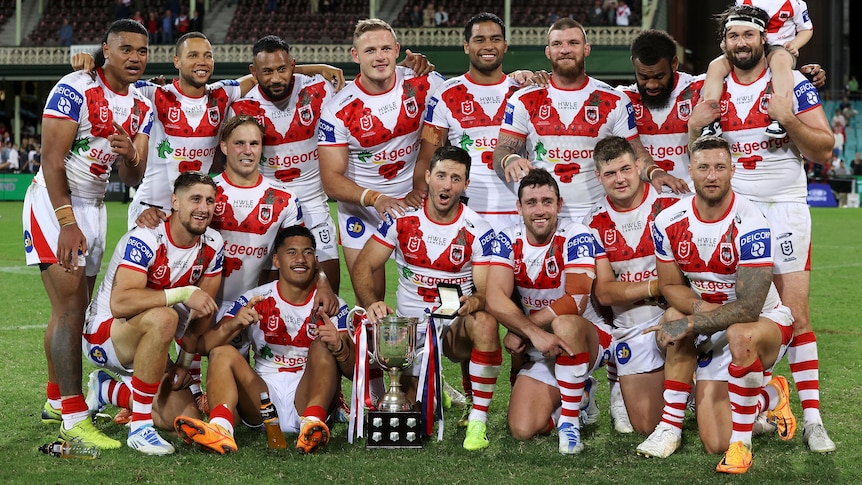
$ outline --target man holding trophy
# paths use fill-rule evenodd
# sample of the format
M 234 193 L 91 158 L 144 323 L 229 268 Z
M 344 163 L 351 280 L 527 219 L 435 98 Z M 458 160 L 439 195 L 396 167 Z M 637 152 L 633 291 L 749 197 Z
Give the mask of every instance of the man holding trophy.
M 428 328 L 427 319 L 430 313 L 440 330 L 443 354 L 456 363 L 469 359 L 470 378 L 474 392 L 474 401 L 463 446 L 469 450 L 484 449 L 489 443 L 486 434 L 487 411 L 493 395 L 502 360 L 497 320 L 484 311 L 486 275 L 492 252 L 491 248 L 495 235 L 489 224 L 459 200 L 469 184 L 471 156 L 459 147 L 447 146 L 436 150 L 425 173 L 428 191 L 423 208 L 393 219 L 387 217 L 364 247 L 357 260 L 352 276 L 357 301 L 365 306 L 369 323 L 376 324 L 394 311 L 383 302 L 383 295 L 375 294 L 372 276 L 375 270 L 382 268 L 394 251 L 399 275 L 397 294 L 398 316 L 419 319 L 416 338 L 416 348 L 423 348 Z M 419 369 L 415 364 L 403 383 L 407 396 L 416 397 Z M 458 291 L 462 294 L 455 305 L 439 305 L 439 288 Z

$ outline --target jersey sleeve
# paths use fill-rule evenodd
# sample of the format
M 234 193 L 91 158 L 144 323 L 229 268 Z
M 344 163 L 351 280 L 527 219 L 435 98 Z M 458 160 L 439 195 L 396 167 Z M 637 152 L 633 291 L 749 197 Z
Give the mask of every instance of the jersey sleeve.
M 619 101 L 613 112 L 615 117 L 613 125 L 613 134 L 630 140 L 638 136 L 637 128 L 635 119 L 633 106 L 628 96 L 619 92 Z
M 397 219 L 394 219 L 387 213 L 384 217 L 383 221 L 379 224 L 376 231 L 371 237 L 384 245 L 392 249 L 396 248 L 398 241 L 398 228 Z
M 427 103 L 425 123 L 438 128 L 447 129 L 449 128 L 449 119 L 450 119 L 448 106 L 442 100 L 446 90 L 446 86 L 443 86 L 437 90 Z
M 814 27 L 810 17 L 808 8 L 806 2 L 802 0 L 795 1 L 796 5 L 794 9 L 794 16 L 793 21 L 796 27 L 796 32 L 808 30 L 813 30 Z
M 228 98 L 228 104 L 232 103 L 240 99 L 242 96 L 240 83 L 236 80 L 223 80 L 214 84 L 212 87 L 213 90 L 219 89 L 224 90 Z
M 651 230 L 655 249 L 655 255 L 658 261 L 665 262 L 673 262 L 674 258 L 671 249 L 669 240 L 667 236 L 667 226 L 664 220 L 663 214 L 660 214 L 655 220 Z
M 565 237 L 565 257 L 564 264 L 567 271 L 580 269 L 594 271 L 596 254 L 596 242 L 595 238 L 586 226 L 578 223 L 571 226 L 568 230 Z
M 520 99 L 520 93 L 517 93 L 511 97 L 507 103 L 504 114 L 502 123 L 500 129 L 500 133 L 507 133 L 526 137 L 529 132 L 529 114 Z
M 338 99 L 333 99 L 328 102 L 324 103 L 319 122 L 318 143 L 319 146 L 347 146 L 349 137 L 349 131 L 345 125 L 337 118 L 337 105 L 339 105 Z
M 339 309 L 337 314 L 331 317 L 330 316 L 330 320 L 335 326 L 339 332 L 347 332 L 351 329 L 349 329 L 348 317 L 349 309 L 345 301 L 338 296 L 339 305 Z
M 54 86 L 49 94 L 47 103 L 43 111 L 43 117 L 52 118 L 68 119 L 77 123 L 81 118 L 82 111 L 85 101 L 84 94 L 76 87 L 63 81 Z
M 513 241 L 509 231 L 508 230 L 504 230 L 497 233 L 495 241 L 492 244 L 492 249 L 491 264 L 505 266 L 514 269 L 514 252 Z
M 124 236 L 120 243 L 124 245 L 122 256 L 119 262 L 119 266 L 131 269 L 138 272 L 147 273 L 148 269 L 154 262 L 158 245 L 156 239 L 151 230 L 145 229 L 137 228 Z
M 795 114 L 802 113 L 821 106 L 821 102 L 818 91 L 806 77 L 798 71 L 793 71 L 795 85 L 793 93 L 793 99 Z
M 204 276 L 214 276 L 219 274 L 223 271 L 224 255 L 224 241 L 220 234 L 214 230 L 208 230 L 206 234 L 201 237 L 204 238 L 208 238 L 205 243 L 214 249 L 214 255 L 208 263 Z
M 474 239 L 472 251 L 472 263 L 475 265 L 490 264 L 492 260 L 493 247 L 496 240 L 496 234 L 487 222 L 483 224 L 476 224 L 477 229 L 480 237 Z

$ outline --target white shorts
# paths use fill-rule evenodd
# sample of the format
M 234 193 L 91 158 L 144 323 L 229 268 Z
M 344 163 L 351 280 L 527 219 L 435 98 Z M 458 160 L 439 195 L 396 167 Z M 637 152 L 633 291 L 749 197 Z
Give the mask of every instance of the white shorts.
M 332 218 L 327 205 L 324 205 L 325 212 L 311 211 L 307 210 L 304 205 L 302 209 L 305 226 L 310 229 L 314 235 L 316 242 L 316 254 L 319 261 L 324 261 L 337 260 L 339 257 L 336 234 L 336 228 L 335 223 Z
M 478 214 L 489 223 L 492 228 L 496 231 L 502 230 L 502 229 L 517 225 L 523 222 L 523 217 L 516 212 L 510 213 L 504 213 L 500 212 L 488 213 L 479 212 Z
M 375 232 L 382 221 L 377 212 L 373 207 L 363 207 L 359 205 L 339 202 L 337 206 L 339 239 L 340 244 L 345 248 L 361 250 Z
M 786 202 L 776 202 L 772 203 L 760 202 L 754 202 L 766 218 L 771 230 L 773 242 L 772 248 L 774 265 L 774 274 L 782 274 L 805 271 L 810 271 L 811 239 L 812 226 L 809 208 L 806 203 Z
M 303 374 L 299 372 L 278 372 L 276 373 L 268 373 L 260 375 L 267 385 L 270 398 L 276 408 L 278 414 L 281 430 L 286 433 L 298 433 L 300 425 L 300 416 L 295 406 L 295 395 L 301 378 Z
M 529 347 L 526 353 L 529 359 L 517 374 L 526 376 L 553 387 L 558 387 L 557 380 L 555 376 L 555 358 L 548 358 L 543 355 L 533 348 Z M 604 324 L 599 324 L 591 320 L 598 335 L 599 344 L 596 353 L 596 357 L 587 375 L 591 375 L 608 361 L 610 354 L 611 335 L 607 332 Z
M 46 187 L 33 182 L 27 189 L 24 202 L 23 213 L 24 242 L 27 265 L 48 264 L 56 264 L 57 241 L 61 230 Z M 71 195 L 71 204 L 78 226 L 87 240 L 85 271 L 86 276 L 96 276 L 99 272 L 105 251 L 107 218 L 106 210 L 102 199 L 88 199 Z
M 122 377 L 131 377 L 133 373 L 132 367 L 125 367 L 118 359 L 111 337 L 111 326 L 116 323 L 121 325 L 125 319 L 115 319 L 110 315 L 98 315 L 92 316 L 88 314 L 82 336 L 83 352 L 88 360 L 97 366 L 106 368 L 113 371 Z
M 642 334 L 644 329 L 658 324 L 664 315 L 660 314 L 650 320 L 632 328 L 617 328 L 613 330 L 613 339 L 612 347 L 617 364 L 617 376 L 623 376 L 647 373 L 663 367 L 664 363 L 664 357 L 656 342 L 655 333 Z

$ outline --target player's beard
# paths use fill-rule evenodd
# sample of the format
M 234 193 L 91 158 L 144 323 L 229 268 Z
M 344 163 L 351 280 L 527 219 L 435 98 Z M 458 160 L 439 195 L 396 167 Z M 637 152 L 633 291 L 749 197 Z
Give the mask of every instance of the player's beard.
M 636 85 L 642 101 L 645 106 L 650 109 L 658 109 L 667 106 L 674 88 L 673 83 L 669 83 L 666 87 L 662 88 L 660 93 L 657 95 L 652 95 L 648 94 L 646 88 L 639 83 L 636 84 Z
M 290 84 L 286 85 L 281 84 L 279 85 L 284 87 L 280 94 L 276 94 L 267 86 L 261 85 L 257 85 L 266 98 L 271 101 L 279 101 L 283 100 L 289 96 L 291 92 Z
M 189 85 L 195 88 L 195 89 L 199 89 L 205 87 L 207 82 L 209 81 L 209 78 L 202 83 L 197 80 L 196 76 L 183 74 L 181 73 L 183 80 Z
M 484 64 L 479 61 L 473 62 L 475 61 L 471 60 L 471 66 L 479 72 L 485 75 L 491 75 L 501 66 L 502 62 L 502 56 L 498 56 L 496 61 L 492 64 Z
M 585 63 L 583 59 L 579 61 L 574 58 L 565 58 L 568 59 L 572 59 L 576 61 L 574 64 L 570 64 L 562 65 L 558 60 L 552 61 L 552 71 L 562 77 L 571 79 L 575 79 L 584 73 Z
M 752 47 L 748 48 L 748 50 L 738 49 L 728 55 L 730 62 L 737 68 L 743 70 L 748 70 L 752 69 L 758 65 L 762 59 L 764 54 L 762 47 L 759 49 Z M 745 60 L 739 59 L 736 55 L 737 52 L 749 52 L 752 54 Z

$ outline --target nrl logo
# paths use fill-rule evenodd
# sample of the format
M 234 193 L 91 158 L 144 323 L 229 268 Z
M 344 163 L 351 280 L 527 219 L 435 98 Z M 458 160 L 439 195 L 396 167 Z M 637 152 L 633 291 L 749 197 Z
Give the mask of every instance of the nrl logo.
M 360 119 L 360 126 L 363 131 L 370 131 L 373 126 L 373 120 L 372 115 L 368 114 L 363 116 Z
M 168 121 L 172 123 L 177 123 L 180 119 L 180 109 L 176 107 L 170 107 L 168 110 Z
M 416 236 L 412 236 L 408 239 L 407 248 L 410 252 L 415 252 L 419 250 L 421 241 L 420 237 Z
M 551 113 L 551 106 L 549 105 L 544 105 L 539 108 L 539 112 L 538 114 L 539 118 L 543 120 L 547 120 L 550 117 Z
M 463 115 L 469 115 L 473 113 L 474 108 L 474 104 L 472 100 L 468 100 L 466 101 L 462 101 L 461 106 L 461 110 Z
M 637 119 L 641 119 L 643 115 L 643 106 L 640 104 L 635 104 L 633 105 L 635 116 Z
M 687 258 L 690 253 L 690 241 L 681 241 L 678 246 L 677 252 L 680 258 Z
M 109 119 L 109 108 L 106 106 L 100 106 L 99 111 L 99 116 L 100 120 L 104 123 L 107 123 Z
M 616 240 L 617 231 L 614 229 L 607 229 L 604 233 L 604 240 L 606 245 L 610 246 L 615 244 Z

